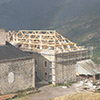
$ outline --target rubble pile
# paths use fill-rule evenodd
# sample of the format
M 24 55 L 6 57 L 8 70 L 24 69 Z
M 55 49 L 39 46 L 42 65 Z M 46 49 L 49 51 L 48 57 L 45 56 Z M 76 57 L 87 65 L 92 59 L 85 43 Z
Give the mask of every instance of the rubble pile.
M 95 92 L 96 90 L 100 90 L 100 81 L 96 81 L 94 84 L 92 80 L 85 79 L 87 80 L 78 81 L 80 82 L 73 84 L 73 88 L 74 86 L 76 88 L 76 92 L 84 91 L 91 92 Z

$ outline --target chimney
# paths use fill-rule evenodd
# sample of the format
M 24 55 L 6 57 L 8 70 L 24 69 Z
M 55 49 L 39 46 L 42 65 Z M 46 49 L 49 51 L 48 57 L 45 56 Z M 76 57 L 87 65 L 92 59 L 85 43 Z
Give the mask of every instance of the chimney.
M 5 45 L 6 43 L 6 37 L 7 33 L 5 29 L 3 28 L 1 29 L 0 30 L 0 45 Z

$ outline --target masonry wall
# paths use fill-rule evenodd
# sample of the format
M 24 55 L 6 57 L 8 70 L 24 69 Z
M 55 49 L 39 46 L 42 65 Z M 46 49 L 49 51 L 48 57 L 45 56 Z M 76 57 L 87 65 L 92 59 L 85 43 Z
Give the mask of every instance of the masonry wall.
M 67 53 L 63 54 L 63 53 L 57 55 L 43 54 L 33 53 L 34 60 L 37 60 L 37 64 L 35 66 L 36 71 L 35 69 L 37 75 L 40 80 L 44 80 L 48 82 L 50 82 L 54 84 L 66 84 L 70 82 L 75 82 L 76 80 L 76 71 L 75 62 L 76 64 L 75 60 L 69 60 L 68 55 Z M 47 63 L 47 67 L 45 67 L 45 60 Z M 47 73 L 47 77 L 45 77 L 45 73 Z
M 56 65 L 55 70 L 56 80 L 56 84 L 66 84 L 71 82 L 75 82 L 76 80 L 76 69 L 75 65 L 76 61 L 73 59 L 68 59 L 68 54 L 67 53 L 64 53 L 56 55 Z
M 87 50 L 82 50 L 84 51 L 78 51 L 65 53 L 61 53 L 56 55 L 55 60 L 55 67 L 56 65 L 55 70 L 55 75 L 56 79 L 55 80 L 56 84 L 66 84 L 71 82 L 75 82 L 76 80 L 76 66 L 75 65 L 77 61 L 81 61 L 85 59 L 89 59 L 89 55 Z
M 0 29 L 0 45 L 5 45 L 6 41 L 5 43 L 6 39 L 7 32 L 5 32 L 5 29 Z
M 36 68 L 35 73 L 37 77 L 35 78 L 38 78 L 40 80 L 44 80 L 48 82 L 52 82 L 52 56 L 50 55 L 42 54 L 34 53 L 32 54 L 35 62 L 36 60 L 37 62 L 37 64 L 35 63 L 35 70 Z M 48 66 L 45 66 L 45 62 L 47 65 Z M 47 75 L 44 74 L 48 73 L 47 74 Z
M 56 84 L 66 84 L 71 82 L 75 82 L 76 80 L 76 68 L 75 66 L 76 62 L 81 60 L 86 59 L 88 58 L 87 53 L 86 51 L 81 51 L 83 52 L 77 51 L 79 52 L 73 52 L 61 53 L 54 55 L 54 53 L 52 53 L 48 51 L 49 52 L 41 53 L 42 54 L 36 53 L 31 53 L 33 56 L 34 60 L 38 61 L 37 62 L 37 64 L 35 64 L 35 73 L 38 79 L 39 77 L 39 80 L 44 80 L 51 83 L 55 85 Z M 45 68 L 45 62 L 47 62 L 47 66 Z M 47 73 L 46 77 L 45 74 L 45 73 Z
M 0 63 L 0 94 L 7 94 L 5 93 L 15 92 L 19 90 L 24 90 L 28 88 L 32 88 L 35 87 L 35 75 L 34 70 L 35 72 L 34 65 L 34 60 L 32 59 L 26 59 L 28 60 L 24 59 L 26 60 L 20 60 L 5 62 Z

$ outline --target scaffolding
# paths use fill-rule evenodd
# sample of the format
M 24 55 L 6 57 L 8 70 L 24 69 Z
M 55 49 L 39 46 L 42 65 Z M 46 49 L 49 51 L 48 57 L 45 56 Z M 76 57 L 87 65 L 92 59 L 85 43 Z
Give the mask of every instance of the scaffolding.
M 58 83 L 60 82 L 64 84 L 71 81 L 75 81 L 76 77 L 76 70 L 74 65 L 75 65 L 77 61 L 83 61 L 81 60 L 91 59 L 89 58 L 93 55 L 92 50 L 92 48 L 91 47 L 85 48 L 87 47 L 77 46 L 76 43 L 72 42 L 68 39 L 59 34 L 56 30 L 19 30 L 18 32 L 12 31 L 10 31 L 8 32 L 7 41 L 21 49 L 21 50 L 29 52 L 37 52 L 36 54 L 40 53 L 44 57 L 47 59 L 49 59 L 49 62 L 53 63 L 52 64 L 50 68 L 50 72 L 51 78 L 49 81 L 53 83 L 54 85 L 57 81 Z M 38 67 L 41 69 L 41 67 L 44 68 L 43 66 Z

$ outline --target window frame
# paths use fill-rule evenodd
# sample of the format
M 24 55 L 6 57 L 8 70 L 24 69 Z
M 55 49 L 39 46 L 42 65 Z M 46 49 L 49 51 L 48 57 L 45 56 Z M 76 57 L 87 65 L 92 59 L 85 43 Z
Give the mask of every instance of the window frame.
M 46 60 L 44 63 L 45 68 L 49 67 L 48 66 L 48 64 Z

